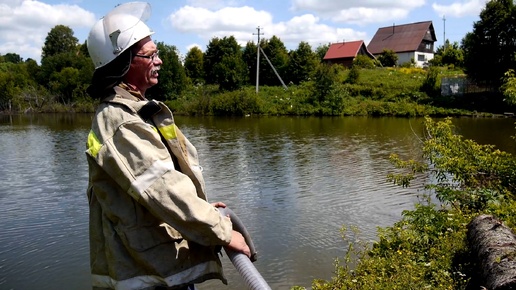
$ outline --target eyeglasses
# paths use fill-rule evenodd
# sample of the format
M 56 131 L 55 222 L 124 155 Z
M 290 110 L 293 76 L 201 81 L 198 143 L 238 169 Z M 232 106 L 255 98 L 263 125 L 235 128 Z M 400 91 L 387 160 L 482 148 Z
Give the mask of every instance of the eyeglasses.
M 133 56 L 138 57 L 149 59 L 151 59 L 152 62 L 153 60 L 154 62 L 155 58 L 159 58 L 159 50 L 158 50 L 151 55 L 144 55 L 136 54 Z

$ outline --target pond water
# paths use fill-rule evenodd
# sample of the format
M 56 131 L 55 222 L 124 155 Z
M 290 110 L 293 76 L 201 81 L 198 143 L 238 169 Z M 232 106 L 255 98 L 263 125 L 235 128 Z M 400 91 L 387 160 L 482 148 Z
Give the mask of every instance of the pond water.
M 257 118 L 199 118 L 176 116 L 176 123 L 197 148 L 204 171 L 210 201 L 224 201 L 247 226 L 259 253 L 255 266 L 272 288 L 282 290 L 297 285 L 309 288 L 313 279 L 331 279 L 335 259 L 344 257 L 347 244 L 341 237 L 340 228 L 358 226 L 362 239 L 375 240 L 377 227 L 388 226 L 399 220 L 403 210 L 413 208 L 425 180 L 417 180 L 412 188 L 404 189 L 386 182 L 386 175 L 394 170 L 388 159 L 389 154 L 397 153 L 406 158 L 419 158 L 422 132 L 422 119 L 349 117 L 335 118 L 268 117 Z M 42 115 L 0 116 L 0 289 L 91 289 L 89 272 L 88 211 L 86 194 L 87 166 L 84 151 L 92 115 Z M 480 119 L 462 118 L 454 120 L 458 133 L 484 144 L 494 144 L 503 150 L 514 153 L 514 119 Z M 197 286 L 200 289 L 245 289 L 243 282 L 225 254 L 223 260 L 229 286 L 212 280 Z

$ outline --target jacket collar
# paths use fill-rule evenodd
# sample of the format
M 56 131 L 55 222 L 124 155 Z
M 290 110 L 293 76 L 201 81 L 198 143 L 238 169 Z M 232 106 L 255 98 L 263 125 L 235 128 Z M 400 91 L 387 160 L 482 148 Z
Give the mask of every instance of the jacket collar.
M 121 83 L 114 87 L 114 89 L 117 95 L 119 95 L 124 98 L 130 99 L 136 101 L 141 101 L 148 100 L 138 91 L 133 89 L 130 85 L 123 82 L 121 82 Z

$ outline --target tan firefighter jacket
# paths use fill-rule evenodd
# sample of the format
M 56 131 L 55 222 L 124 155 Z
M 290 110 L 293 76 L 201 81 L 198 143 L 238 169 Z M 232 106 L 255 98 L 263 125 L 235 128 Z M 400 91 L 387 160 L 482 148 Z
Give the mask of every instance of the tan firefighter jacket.
M 93 288 L 124 289 L 152 289 L 157 285 L 176 286 L 201 282 L 208 279 L 219 279 L 226 283 L 217 250 L 230 242 L 232 225 L 228 217 L 221 217 L 217 209 L 207 202 L 202 174 L 196 150 L 175 125 L 171 111 L 162 102 L 141 100 L 135 92 L 128 92 L 123 84 L 114 88 L 116 93 L 101 102 L 92 123 L 92 127 L 88 137 L 86 154 L 89 168 L 88 196 L 90 212 L 90 258 Z

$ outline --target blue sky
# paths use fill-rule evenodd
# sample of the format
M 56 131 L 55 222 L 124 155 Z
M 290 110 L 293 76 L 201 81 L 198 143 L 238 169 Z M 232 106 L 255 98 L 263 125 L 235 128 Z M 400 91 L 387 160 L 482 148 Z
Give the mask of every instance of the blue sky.
M 339 1 L 319 0 L 179 0 L 151 0 L 152 13 L 151 18 L 147 23 L 155 32 L 153 39 L 167 44 L 176 46 L 181 54 L 185 55 L 192 46 L 198 46 L 203 52 L 210 40 L 215 37 L 234 36 L 241 45 L 245 45 L 248 41 L 257 41 L 257 27 L 261 28 L 262 38 L 269 38 L 275 35 L 281 39 L 288 50 L 296 49 L 301 41 L 309 42 L 313 49 L 322 44 L 348 41 L 365 40 L 366 46 L 380 27 L 432 20 L 437 38 L 436 47 L 442 45 L 444 35 L 452 42 L 460 42 L 466 33 L 472 31 L 473 23 L 479 20 L 479 13 L 485 6 L 486 0 L 404 0 L 343 0 Z M 0 0 L 0 54 L 17 53 L 24 59 L 32 58 L 40 62 L 41 48 L 48 33 L 55 25 L 61 24 L 70 27 L 80 42 L 84 42 L 93 23 L 123 1 L 117 0 L 41 0 L 37 1 L 21 0 Z

